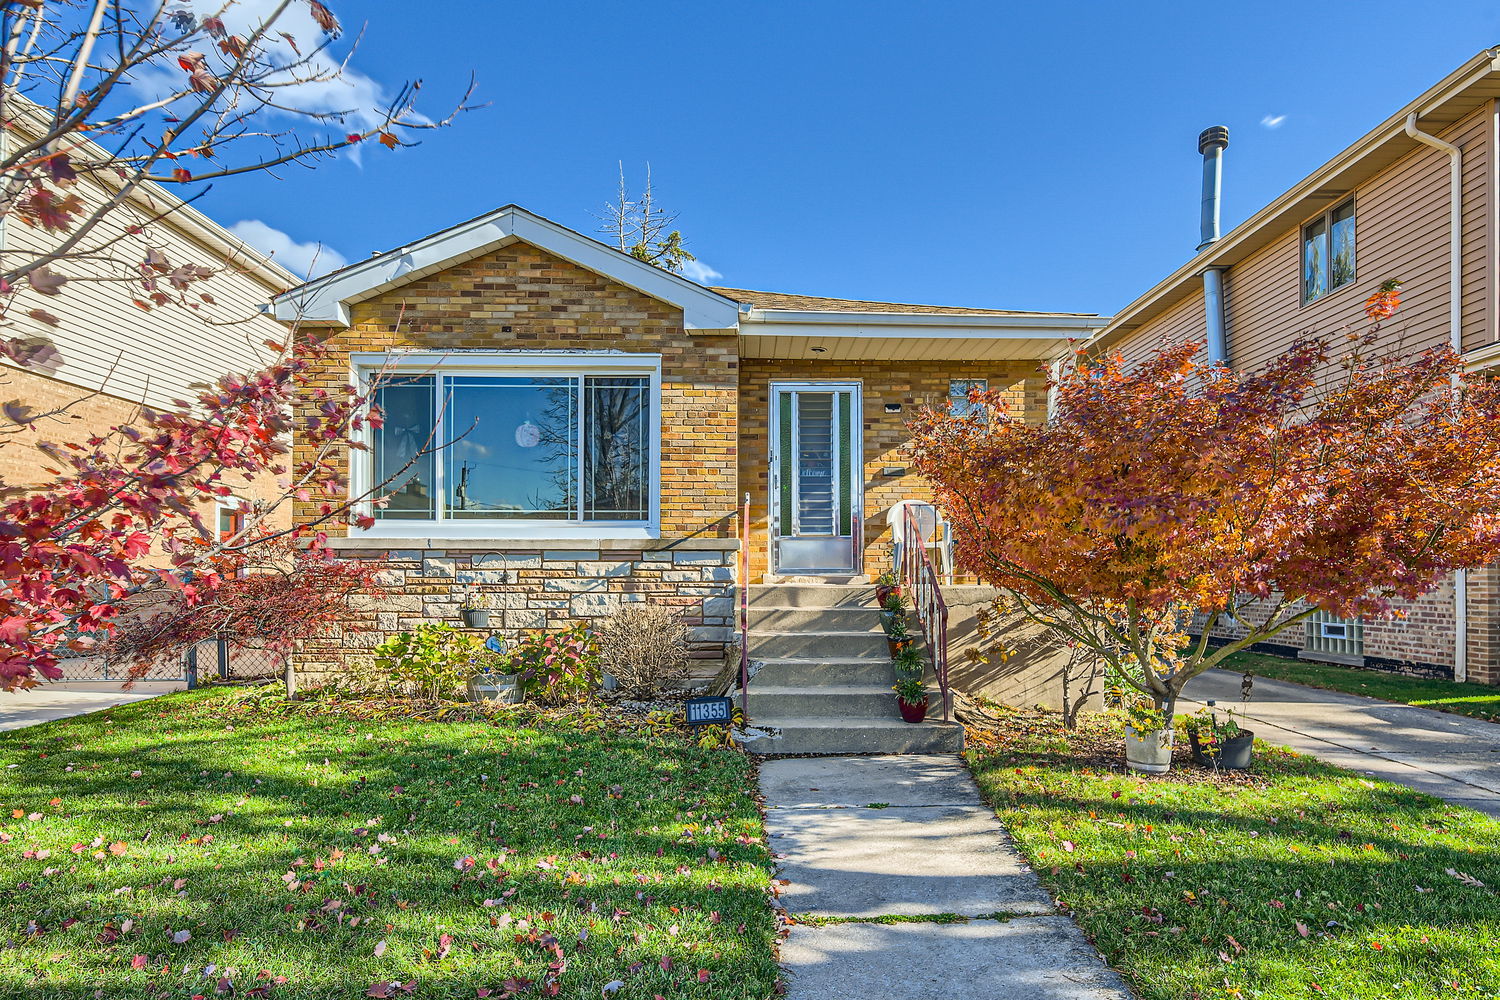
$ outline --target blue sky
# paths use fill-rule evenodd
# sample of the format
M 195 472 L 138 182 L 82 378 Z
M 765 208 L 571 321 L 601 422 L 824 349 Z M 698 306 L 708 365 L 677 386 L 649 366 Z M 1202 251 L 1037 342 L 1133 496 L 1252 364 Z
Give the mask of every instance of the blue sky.
M 659 199 L 675 211 L 690 248 L 719 275 L 711 283 L 800 293 L 985 307 L 1109 312 L 1122 306 L 1190 256 L 1197 241 L 1200 129 L 1226 123 L 1232 136 L 1225 162 L 1225 228 L 1236 224 L 1485 46 L 1500 42 L 1500 6 L 1478 2 L 1182 4 L 938 2 L 638 3 L 329 0 L 348 26 L 368 25 L 354 66 L 391 91 L 407 76 L 423 77 L 424 108 L 435 115 L 460 95 L 472 69 L 483 108 L 398 153 L 374 148 L 316 169 L 220 182 L 199 204 L 214 217 L 264 244 L 319 241 L 352 261 L 513 201 L 585 233 L 615 189 L 618 160 L 637 184 L 651 161 Z

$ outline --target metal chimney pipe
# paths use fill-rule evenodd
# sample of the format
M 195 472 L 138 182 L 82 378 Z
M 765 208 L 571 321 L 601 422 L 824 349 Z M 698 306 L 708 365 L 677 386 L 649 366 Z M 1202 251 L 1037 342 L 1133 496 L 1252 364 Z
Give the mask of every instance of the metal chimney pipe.
M 1222 176 L 1222 151 L 1228 146 L 1229 134 L 1227 127 L 1215 126 L 1203 131 L 1198 138 L 1198 148 L 1203 157 L 1201 216 L 1199 251 L 1220 239 L 1220 196 Z
M 1198 148 L 1203 157 L 1202 191 L 1199 252 L 1220 240 L 1220 196 L 1222 176 L 1222 152 L 1228 146 L 1229 134 L 1227 127 L 1215 126 L 1203 131 L 1198 138 Z M 1227 340 L 1224 293 L 1224 267 L 1209 267 L 1204 272 L 1206 347 L 1210 363 L 1227 365 L 1229 360 Z

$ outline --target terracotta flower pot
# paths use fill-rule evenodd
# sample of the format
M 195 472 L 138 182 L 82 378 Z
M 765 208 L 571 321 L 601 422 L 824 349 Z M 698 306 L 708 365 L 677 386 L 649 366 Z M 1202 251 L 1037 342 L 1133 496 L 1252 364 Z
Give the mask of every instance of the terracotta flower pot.
M 914 724 L 923 722 L 929 705 L 928 699 L 924 698 L 920 703 L 912 704 L 898 698 L 898 706 L 902 717 L 905 722 Z
M 888 637 L 887 640 L 888 644 L 889 654 L 894 659 L 899 652 L 911 644 L 912 639 L 908 638 L 899 640 Z

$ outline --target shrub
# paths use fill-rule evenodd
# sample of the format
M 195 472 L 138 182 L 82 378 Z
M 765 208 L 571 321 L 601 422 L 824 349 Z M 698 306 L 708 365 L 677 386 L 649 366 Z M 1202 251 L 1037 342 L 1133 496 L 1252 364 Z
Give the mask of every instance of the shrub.
M 621 692 L 635 697 L 650 697 L 678 683 L 687 676 L 689 664 L 688 632 L 681 609 L 641 602 L 626 605 L 617 613 L 603 622 L 598 630 L 599 649 L 604 664 L 617 681 Z
M 556 705 L 583 700 L 598 685 L 600 660 L 597 641 L 585 622 L 575 622 L 562 629 L 548 632 L 539 630 L 526 633 L 511 645 L 506 655 L 509 662 L 506 671 L 520 674 L 522 687 L 528 695 L 545 704 Z
M 497 656 L 486 649 L 481 638 L 441 623 L 423 623 L 412 630 L 388 638 L 374 648 L 372 686 L 403 695 L 433 700 L 462 697 L 468 680 Z

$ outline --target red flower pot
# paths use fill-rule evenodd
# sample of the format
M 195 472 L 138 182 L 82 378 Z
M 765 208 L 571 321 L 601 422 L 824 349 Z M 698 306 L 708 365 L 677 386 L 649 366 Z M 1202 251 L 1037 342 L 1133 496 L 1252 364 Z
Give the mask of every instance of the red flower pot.
M 876 601 L 878 606 L 883 607 L 888 598 L 893 595 L 899 595 L 901 592 L 901 585 L 897 584 L 889 585 L 877 585 L 875 588 Z
M 903 720 L 908 723 L 920 723 L 924 721 L 928 706 L 928 700 L 924 698 L 920 703 L 912 704 L 898 699 L 898 705 Z

